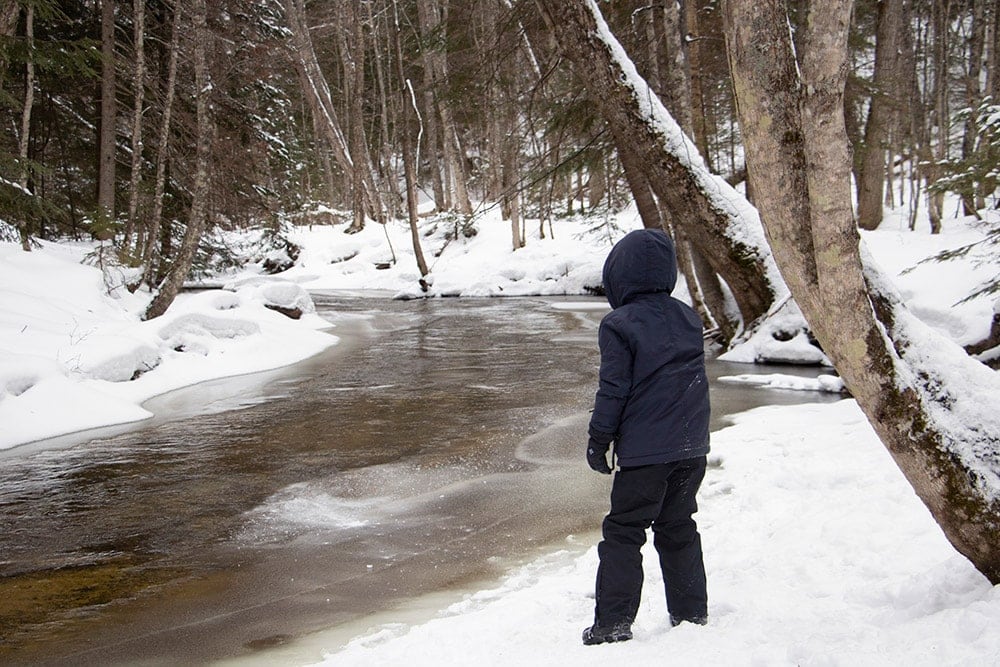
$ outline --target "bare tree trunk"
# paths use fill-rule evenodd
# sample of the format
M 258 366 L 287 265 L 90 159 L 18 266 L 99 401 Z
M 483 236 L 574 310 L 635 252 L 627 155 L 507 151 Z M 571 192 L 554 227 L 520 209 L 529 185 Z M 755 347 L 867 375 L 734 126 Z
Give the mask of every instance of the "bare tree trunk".
M 214 131 L 214 123 L 211 112 L 210 98 L 212 93 L 206 54 L 209 35 L 206 25 L 206 0 L 191 0 L 193 19 L 193 60 L 195 75 L 197 129 L 196 134 L 196 162 L 188 224 L 180 249 L 165 281 L 145 311 L 144 319 L 151 319 L 162 315 L 168 308 L 180 290 L 192 266 L 195 254 L 207 222 L 208 204 L 211 181 L 210 164 Z
M 99 163 L 97 211 L 99 236 L 105 240 L 113 234 L 108 227 L 115 218 L 116 142 L 116 117 L 117 119 L 115 56 L 115 0 L 101 0 L 101 31 L 102 53 L 101 104 L 99 150 Z
M 395 143 L 390 133 L 390 128 L 396 125 L 396 110 L 389 107 L 390 94 L 390 84 L 387 80 L 383 59 L 391 57 L 392 45 L 388 42 L 385 51 L 381 51 L 380 38 L 382 31 L 379 20 L 375 13 L 375 2 L 367 2 L 367 21 L 375 55 L 372 60 L 375 73 L 375 79 L 379 93 L 379 103 L 381 120 L 379 124 L 381 150 L 377 151 L 378 159 L 378 166 L 376 170 L 380 183 L 385 190 L 383 200 L 386 205 L 388 218 L 396 218 L 399 212 L 399 204 L 404 200 L 398 186 L 398 175 L 394 165 L 393 147 Z M 382 15 L 382 23 L 385 27 L 384 33 L 388 35 L 392 32 Z M 402 89 L 402 98 L 406 98 L 406 91 Z
M 423 69 L 424 126 L 426 130 L 428 150 L 427 152 L 436 209 L 440 211 L 450 209 L 450 200 L 445 188 L 445 182 L 442 174 L 443 166 L 440 162 L 438 154 L 441 144 L 436 98 L 437 92 L 437 78 L 433 50 L 439 37 L 434 31 L 436 24 L 436 8 L 427 0 L 417 0 L 416 5 L 421 43 L 420 50 Z
M 664 229 L 665 227 L 658 204 L 647 177 L 642 168 L 641 162 L 630 149 L 627 145 L 617 145 L 617 152 L 628 184 L 645 229 Z
M 713 169 L 708 141 L 708 129 L 706 124 L 707 112 L 705 103 L 702 78 L 704 69 L 702 65 L 702 52 L 706 45 L 700 29 L 701 23 L 699 13 L 703 4 L 694 0 L 687 0 L 683 3 L 688 37 L 686 41 L 687 49 L 687 71 L 690 88 L 692 117 L 692 138 L 699 151 L 709 168 Z
M 929 346 L 909 336 L 910 317 L 873 267 L 863 268 L 858 235 L 851 211 L 850 158 L 843 109 L 843 92 L 847 69 L 847 37 L 852 1 L 834 0 L 811 4 L 809 17 L 794 49 L 790 41 L 784 0 L 725 0 L 724 7 L 729 55 L 749 168 L 768 177 L 756 179 L 758 203 L 783 274 L 812 329 L 886 447 L 955 547 L 994 583 L 1000 582 L 1000 505 L 981 469 L 1000 448 L 1000 436 L 946 423 L 936 416 L 935 405 L 955 400 L 942 386 L 937 368 L 921 358 Z
M 471 216 L 472 208 L 466 186 L 464 169 L 457 131 L 449 104 L 439 93 L 448 80 L 447 60 L 445 46 L 447 37 L 444 17 L 447 11 L 447 0 L 418 0 L 417 6 L 421 35 L 424 42 L 422 54 L 425 68 L 425 84 L 430 93 L 426 115 L 436 115 L 435 124 L 440 130 L 440 144 L 444 161 L 443 197 L 463 215 Z
M 722 288 L 718 275 L 700 250 L 692 244 L 688 243 L 691 253 L 695 276 L 704 301 L 712 318 L 719 330 L 719 338 L 727 343 L 733 339 L 737 333 L 738 321 L 734 321 L 729 315 L 727 307 L 727 300 Z
M 588 170 L 587 191 L 587 200 L 589 208 L 592 210 L 598 206 L 603 199 L 606 193 L 606 170 L 603 155 L 599 155 L 595 161 L 590 165 Z
M 988 69 L 987 90 L 993 99 L 995 103 L 1000 103 L 1000 8 L 994 2 L 989 9 L 991 17 L 990 22 L 992 30 L 992 40 L 990 44 L 990 56 L 988 59 Z
M 28 157 L 29 157 L 31 122 L 34 99 L 35 76 L 34 61 L 34 4 L 29 4 L 26 11 L 26 27 L 25 31 L 29 52 L 26 60 L 25 73 L 25 93 L 21 121 L 19 143 L 20 175 L 19 185 L 23 192 L 28 193 L 29 177 Z M 26 221 L 22 221 L 17 225 L 23 251 L 31 251 L 31 243 Z
M 302 85 L 304 93 L 324 138 L 327 142 L 342 172 L 346 175 L 355 175 L 355 160 L 362 175 L 362 185 L 365 207 L 373 219 L 380 222 L 384 220 L 385 214 L 372 164 L 367 150 L 361 155 L 353 155 L 339 123 L 328 84 L 319 64 L 309 31 L 305 9 L 304 0 L 284 0 L 285 15 L 290 27 L 295 54 L 292 59 Z
M 662 11 L 662 19 L 654 23 L 654 33 L 664 60 L 659 69 L 663 78 L 659 87 L 670 94 L 668 108 L 677 120 L 681 128 L 695 143 L 708 166 L 708 143 L 700 80 L 700 64 L 697 73 L 698 85 L 695 91 L 696 70 L 689 62 L 690 57 L 700 58 L 699 38 L 692 38 L 685 52 L 682 25 L 681 7 L 675 2 L 668 2 Z M 717 274 L 712 270 L 700 248 L 689 240 L 682 221 L 676 224 L 678 256 L 684 259 L 679 265 L 686 279 L 693 303 L 704 321 L 706 328 L 718 328 L 721 339 L 728 344 L 736 333 L 736 323 L 731 322 L 726 312 L 726 303 Z M 698 2 L 691 0 L 685 3 L 685 19 L 690 22 L 687 33 L 698 32 Z
M 405 75 L 400 38 L 401 29 L 399 20 L 397 0 L 393 0 L 394 36 L 394 43 L 396 74 L 402 85 L 401 92 L 403 96 L 401 118 L 402 126 L 400 130 L 406 187 L 406 197 L 408 218 L 415 257 L 421 276 L 421 286 L 425 292 L 428 285 L 422 280 L 429 272 L 421 246 L 418 225 L 417 176 L 418 157 L 413 145 L 411 114 L 419 117 L 416 96 L 411 83 Z
M 950 123 L 947 99 L 949 20 L 951 0 L 932 0 L 932 17 L 934 32 L 933 50 L 934 54 L 934 85 L 933 89 L 934 107 L 932 129 L 932 153 L 934 163 L 939 163 L 947 157 L 949 128 Z M 927 196 L 931 230 L 933 234 L 939 233 L 942 225 L 944 193 L 940 191 L 928 191 Z M 940 170 L 932 165 L 928 173 L 928 179 L 931 183 L 938 178 Z
M 525 246 L 525 239 L 521 229 L 520 194 L 517 185 L 517 145 L 516 140 L 509 136 L 502 142 L 503 159 L 502 170 L 502 197 L 510 220 L 512 233 L 512 250 L 517 250 Z
M 353 233 L 363 230 L 365 219 L 365 200 L 364 195 L 367 160 L 362 159 L 368 152 L 364 126 L 365 65 L 364 38 L 361 22 L 361 10 L 359 0 L 350 0 L 346 18 L 346 25 L 342 24 L 338 30 L 345 72 L 345 78 L 348 83 L 350 152 L 353 159 L 352 179 L 353 213 L 353 221 L 347 231 Z
M 676 123 L 631 65 L 618 56 L 620 46 L 610 33 L 593 0 L 535 0 L 563 54 L 572 63 L 617 141 L 629 145 L 644 165 L 651 184 L 661 203 L 676 214 L 675 220 L 698 246 L 714 250 L 708 259 L 733 292 L 746 326 L 768 311 L 781 287 L 755 211 L 722 179 L 710 174 L 691 143 L 685 139 Z
M 901 20 L 904 15 L 903 5 L 910 0 L 881 0 L 878 9 L 876 44 L 873 83 L 874 91 L 871 98 L 869 113 L 864 132 L 864 140 L 857 179 L 858 223 L 861 228 L 869 230 L 876 229 L 882 221 L 884 185 L 887 166 L 887 149 L 891 126 L 899 100 L 898 86 L 903 77 L 900 65 Z
M 128 210 L 123 247 L 126 253 L 132 254 L 133 238 L 136 228 L 139 199 L 142 181 L 142 164 L 143 142 L 142 125 L 145 85 L 145 49 L 144 44 L 145 0 L 133 0 L 133 36 L 135 62 L 133 72 L 133 93 L 134 99 L 131 146 L 132 154 Z
M 660 17 L 655 12 L 653 16 L 662 19 L 654 21 L 654 33 L 667 61 L 660 68 L 660 89 L 668 93 L 665 104 L 680 126 L 692 139 L 695 135 L 693 104 L 692 83 L 686 54 L 682 44 L 682 31 L 681 10 L 679 2 L 667 2 Z M 699 120 L 704 133 L 704 119 L 699 108 Z M 694 0 L 689 0 L 688 5 L 695 5 Z M 707 157 L 707 144 L 703 155 Z
M 182 5 L 175 1 L 173 5 L 173 13 L 167 70 L 167 79 L 164 87 L 163 106 L 157 144 L 156 171 L 152 204 L 153 209 L 145 225 L 145 240 L 142 254 L 143 280 L 151 289 L 155 287 L 156 266 L 154 261 L 156 246 L 162 224 L 171 123 L 173 104 L 176 93 L 176 81 L 180 44 L 180 23 L 182 11 Z
M 966 75 L 964 79 L 965 101 L 967 108 L 975 110 L 981 104 L 983 95 L 981 84 L 983 69 L 982 59 L 985 46 L 986 30 L 986 13 L 983 0 L 969 0 L 971 6 L 972 16 L 971 34 L 968 41 L 969 45 L 968 59 Z M 974 150 L 978 134 L 977 113 L 970 113 L 966 120 L 963 134 L 962 149 L 962 158 L 968 158 Z M 963 195 L 964 214 L 969 215 L 977 215 L 977 211 L 985 206 L 984 193 L 978 191 L 967 196 Z

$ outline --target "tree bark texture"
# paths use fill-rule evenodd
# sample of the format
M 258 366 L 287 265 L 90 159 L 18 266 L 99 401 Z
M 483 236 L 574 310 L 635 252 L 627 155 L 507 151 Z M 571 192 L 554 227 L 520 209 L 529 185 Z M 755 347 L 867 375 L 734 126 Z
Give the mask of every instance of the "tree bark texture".
M 448 71 L 446 51 L 446 24 L 444 17 L 447 10 L 447 0 L 418 0 L 416 4 L 422 40 L 422 54 L 425 67 L 425 84 L 429 93 L 427 115 L 434 115 L 439 136 L 444 164 L 443 191 L 449 206 L 454 208 L 463 215 L 471 216 L 472 208 L 466 186 L 464 168 L 455 124 L 449 101 L 441 94 L 448 81 Z M 438 202 L 439 209 L 442 204 Z
M 156 159 L 156 170 L 151 213 L 143 226 L 145 234 L 142 253 L 143 281 L 151 288 L 155 287 L 156 266 L 154 261 L 157 241 L 161 230 L 164 204 L 173 105 L 176 94 L 176 83 L 180 44 L 180 24 L 182 12 L 182 4 L 174 3 L 171 25 L 171 35 L 168 50 L 167 76 L 163 86 L 162 113 L 158 135 Z
M 873 88 L 868 117 L 864 132 L 863 146 L 858 148 L 862 153 L 857 177 L 858 223 L 862 229 L 871 230 L 876 229 L 882 221 L 888 142 L 890 132 L 899 104 L 899 84 L 903 79 L 901 64 L 901 20 L 904 15 L 903 4 L 911 0 L 881 0 L 878 7 Z
M 100 133 L 99 142 L 98 213 L 102 228 L 115 218 L 115 187 L 116 171 L 115 167 L 117 106 L 116 101 L 115 14 L 115 0 L 101 0 L 101 31 L 102 57 Z M 107 230 L 100 230 L 100 236 L 106 236 Z
M 145 82 L 145 49 L 144 45 L 145 29 L 145 0 L 133 0 L 133 36 L 134 49 L 133 88 L 133 110 L 131 148 L 132 152 L 128 209 L 123 246 L 130 255 L 132 252 L 133 238 L 136 228 L 142 177 L 143 143 L 143 117 Z
M 683 134 L 655 96 L 640 78 L 616 41 L 612 45 L 607 40 L 610 34 L 593 0 L 535 0 L 562 52 L 571 63 L 618 142 L 629 145 L 642 162 L 654 192 L 686 234 L 705 254 L 718 274 L 729 284 L 747 327 L 769 309 L 780 286 L 771 283 L 772 261 L 762 238 L 755 242 L 756 212 L 721 179 L 710 175 L 690 141 L 683 140 Z
M 931 132 L 932 163 L 926 171 L 928 184 L 933 183 L 940 175 L 940 170 L 934 165 L 944 160 L 947 154 L 950 122 L 947 89 L 950 29 L 950 15 L 951 0 L 932 0 L 933 45 L 934 61 L 933 108 Z M 944 192 L 927 190 L 927 203 L 932 233 L 940 233 L 943 217 Z
M 401 85 L 401 125 L 400 132 L 406 189 L 406 204 L 412 244 L 421 279 L 429 273 L 428 267 L 421 246 L 418 225 L 418 186 L 417 181 L 418 159 L 414 145 L 412 116 L 418 116 L 416 95 L 410 80 L 406 78 L 403 63 L 397 1 L 393 0 L 394 34 L 394 49 L 396 73 Z
M 179 292 L 193 264 L 195 254 L 206 226 L 208 214 L 208 201 L 211 183 L 210 163 L 214 136 L 214 126 L 210 103 L 212 91 L 208 67 L 206 42 L 211 37 L 206 26 L 207 21 L 206 0 L 192 0 L 193 28 L 193 63 L 195 72 L 196 106 L 196 163 L 193 181 L 188 224 L 178 253 L 164 282 L 146 310 L 144 319 L 151 319 L 163 315 Z
M 660 211 L 653 192 L 640 161 L 626 144 L 619 144 L 616 149 L 623 169 L 624 174 L 645 229 L 663 229 L 664 226 Z
M 361 155 L 353 155 L 338 119 L 328 84 L 320 66 L 309 31 L 304 0 L 284 0 L 285 15 L 292 34 L 292 41 L 295 52 L 292 58 L 306 98 L 322 132 L 323 139 L 327 142 L 342 173 L 348 177 L 355 175 L 355 159 L 359 162 L 359 169 L 363 169 L 362 187 L 365 204 L 372 218 L 380 221 L 384 219 L 384 211 L 375 176 L 367 150 Z
M 846 39 L 852 4 L 850 0 L 829 0 L 811 5 L 809 18 L 796 47 L 800 56 L 797 62 L 788 32 L 784 0 L 727 0 L 723 3 L 730 60 L 749 170 L 767 177 L 756 179 L 757 199 L 777 262 L 808 323 L 886 447 L 954 546 L 994 583 L 1000 582 L 1000 504 L 985 491 L 977 472 L 955 453 L 956 432 L 935 420 L 932 403 L 948 399 L 935 386 L 937 371 L 909 353 L 912 346 L 902 322 L 909 315 L 876 277 L 874 269 L 863 270 L 857 229 L 851 216 L 850 159 L 843 112 L 843 92 L 847 69 Z M 966 435 L 973 450 L 1000 448 L 997 434 Z
M 30 145 L 32 111 L 34 103 L 35 71 L 33 58 L 34 44 L 34 5 L 29 5 L 26 11 L 25 33 L 29 49 L 29 53 L 25 67 L 25 89 L 24 102 L 22 110 L 19 143 L 20 175 L 19 184 L 22 192 L 28 192 L 29 176 L 28 160 Z M 21 220 L 18 224 L 19 235 L 22 249 L 27 252 L 31 251 L 31 241 L 26 221 Z

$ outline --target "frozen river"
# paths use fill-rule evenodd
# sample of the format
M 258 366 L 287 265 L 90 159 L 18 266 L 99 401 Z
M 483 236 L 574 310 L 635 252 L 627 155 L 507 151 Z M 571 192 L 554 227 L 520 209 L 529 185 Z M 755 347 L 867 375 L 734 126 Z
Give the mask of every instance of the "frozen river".
M 554 548 L 585 548 L 606 509 L 609 479 L 587 470 L 582 453 L 597 372 L 596 326 L 602 311 L 545 298 L 402 301 L 347 294 L 316 294 L 318 311 L 334 323 L 342 344 L 308 362 L 260 376 L 207 383 L 156 399 L 148 407 L 162 415 L 139 428 L 63 439 L 0 453 L 0 663 L 63 664 L 168 664 L 250 656 L 316 631 L 337 626 L 355 628 L 373 613 L 386 612 L 420 596 L 488 583 L 513 564 Z M 814 394 L 772 391 L 712 383 L 715 419 L 758 405 L 824 399 Z M 774 371 L 712 361 L 709 375 Z

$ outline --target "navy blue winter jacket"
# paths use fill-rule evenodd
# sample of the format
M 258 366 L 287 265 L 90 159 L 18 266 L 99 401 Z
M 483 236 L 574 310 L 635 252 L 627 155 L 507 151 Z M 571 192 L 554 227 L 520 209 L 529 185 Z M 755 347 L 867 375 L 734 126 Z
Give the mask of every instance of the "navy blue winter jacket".
M 671 239 L 662 230 L 637 230 L 629 233 L 612 248 L 604 266 L 603 285 L 612 310 L 603 319 L 598 333 L 601 358 L 599 385 L 589 429 L 591 437 L 602 443 L 613 442 L 619 464 L 626 467 L 671 462 L 706 455 L 709 450 L 709 393 L 705 369 L 701 319 L 690 307 L 671 296 L 677 277 L 675 252 Z

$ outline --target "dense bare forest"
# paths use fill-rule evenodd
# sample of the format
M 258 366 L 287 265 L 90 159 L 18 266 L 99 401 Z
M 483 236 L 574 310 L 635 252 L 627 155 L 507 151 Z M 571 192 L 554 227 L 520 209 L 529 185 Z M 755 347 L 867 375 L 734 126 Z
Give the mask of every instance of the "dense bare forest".
M 0 233 L 31 251 L 33 238 L 89 237 L 102 240 L 98 259 L 131 267 L 131 287 L 155 293 L 145 316 L 162 314 L 193 266 L 226 257 L 215 231 L 263 228 L 280 245 L 286 224 L 341 224 L 347 234 L 370 224 L 409 223 L 421 275 L 428 273 L 419 250 L 417 199 L 428 199 L 454 222 L 455 234 L 474 234 L 482 207 L 499 205 L 510 225 L 509 248 L 523 247 L 529 223 L 541 231 L 553 217 L 636 204 L 646 226 L 663 226 L 677 239 L 680 266 L 705 325 L 726 342 L 784 304 L 786 288 L 904 473 L 957 548 L 994 582 L 1000 581 L 1000 501 L 994 485 L 1000 436 L 939 418 L 954 403 L 931 354 L 919 349 L 906 310 L 858 250 L 858 228 L 877 228 L 885 207 L 927 211 L 934 231 L 947 224 L 945 194 L 953 193 L 966 216 L 995 208 L 1000 147 L 1000 11 L 995 0 L 777 2 L 596 3 L 592 0 L 206 0 L 69 2 L 7 0 L 0 5 L 2 111 L 7 128 L 0 150 Z
M 5 1 L 0 9 L 3 142 L 0 146 L 0 214 L 8 237 L 17 229 L 26 248 L 31 237 L 89 236 L 109 240 L 121 262 L 138 267 L 144 284 L 159 289 L 194 246 L 202 256 L 216 229 L 263 227 L 277 231 L 290 219 L 347 224 L 347 231 L 397 218 L 415 221 L 417 192 L 458 217 L 462 226 L 474 225 L 476 207 L 499 203 L 510 222 L 512 247 L 524 244 L 523 226 L 596 207 L 619 207 L 634 197 L 647 225 L 666 224 L 692 242 L 682 259 L 705 319 L 732 335 L 716 273 L 737 281 L 676 200 L 652 189 L 641 156 L 600 117 L 593 95 L 562 59 L 556 44 L 559 26 L 548 27 L 533 2 L 503 0 L 226 0 L 201 8 L 192 1 Z M 845 119 L 852 148 L 860 226 L 877 227 L 884 206 L 928 206 L 935 225 L 943 224 L 943 192 L 958 193 L 970 213 L 991 205 L 997 174 L 998 12 L 989 0 L 943 1 L 856 2 L 852 16 Z M 741 136 L 735 112 L 719 2 L 612 2 L 601 9 L 634 63 L 697 147 L 710 170 L 736 185 L 747 181 Z M 804 21 L 805 4 L 790 3 L 793 28 Z M 744 316 L 761 312 L 759 304 L 741 307 Z

